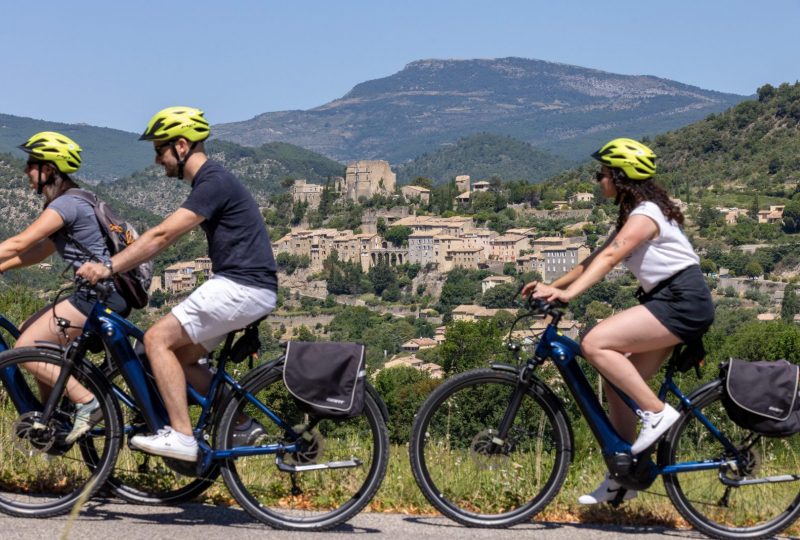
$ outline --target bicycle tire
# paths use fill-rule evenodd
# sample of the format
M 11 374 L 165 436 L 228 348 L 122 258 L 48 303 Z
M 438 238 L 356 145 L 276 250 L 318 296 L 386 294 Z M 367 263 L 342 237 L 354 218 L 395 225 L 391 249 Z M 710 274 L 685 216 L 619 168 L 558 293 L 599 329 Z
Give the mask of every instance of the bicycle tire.
M 568 418 L 558 398 L 536 378 L 524 396 L 509 433 L 500 448 L 495 441 L 498 427 L 518 380 L 517 374 L 488 369 L 478 369 L 461 374 L 449 379 L 433 391 L 418 411 L 412 426 L 409 448 L 411 468 L 416 482 L 429 502 L 445 516 L 465 526 L 499 528 L 530 520 L 556 496 L 566 477 L 573 453 L 573 437 Z
M 64 438 L 71 427 L 71 413 L 75 406 L 64 396 L 45 430 L 40 430 L 34 425 L 37 411 L 20 414 L 5 392 L 0 392 L 0 446 L 5 450 L 0 464 L 0 511 L 14 516 L 44 518 L 70 512 L 78 501 L 87 499 L 101 488 L 113 469 L 121 439 L 120 414 L 118 405 L 103 374 L 89 363 L 81 362 L 74 367 L 73 376 L 93 393 L 100 404 L 102 419 L 87 433 L 70 446 L 65 443 Z M 41 362 L 60 369 L 62 357 L 58 351 L 31 347 L 10 350 L 0 354 L 0 369 L 18 368 L 40 404 L 44 402 L 34 376 L 20 365 L 29 362 Z M 87 446 L 94 449 L 96 460 L 90 463 L 85 460 Z
M 194 477 L 182 474 L 171 467 L 169 459 L 134 450 L 123 442 L 114 469 L 106 482 L 109 491 L 125 501 L 136 504 L 159 505 L 173 505 L 192 501 L 204 493 L 216 480 L 220 473 L 219 466 L 215 464 L 201 477 Z M 121 403 L 122 418 L 126 439 L 138 433 L 145 433 L 147 429 L 142 419 L 137 417 L 137 411 Z M 124 382 L 115 366 L 105 363 L 102 371 L 111 385 L 118 385 L 124 392 Z M 90 454 L 85 457 L 90 461 L 95 458 Z
M 362 510 L 372 499 L 382 483 L 388 463 L 388 434 L 379 397 L 368 384 L 364 409 L 360 416 L 351 419 L 321 420 L 308 434 L 310 439 L 302 452 L 283 455 L 288 464 L 306 465 L 347 461 L 356 458 L 362 461 L 359 466 L 292 473 L 282 472 L 277 467 L 275 454 L 252 456 L 226 460 L 221 464 L 222 474 L 229 491 L 241 506 L 253 517 L 275 528 L 287 530 L 325 530 L 344 522 Z M 290 426 L 308 425 L 309 419 L 286 389 L 282 379 L 282 368 L 265 365 L 248 375 L 242 386 Z M 217 424 L 217 447 L 229 450 L 232 429 L 242 413 L 252 417 L 266 429 L 263 443 L 295 442 L 242 394 L 235 394 Z M 301 492 L 292 492 L 292 480 Z
M 783 474 L 800 475 L 800 434 L 782 438 L 758 437 L 749 455 L 753 470 L 738 472 L 725 467 L 719 469 L 664 475 L 663 479 L 667 493 L 678 512 L 699 531 L 711 537 L 722 539 L 753 539 L 770 537 L 789 527 L 800 516 L 800 481 L 748 485 L 730 488 L 722 483 L 720 475 L 730 478 L 757 478 L 759 473 L 771 476 Z M 659 463 L 661 467 L 681 462 L 719 459 L 727 454 L 724 447 L 689 410 L 685 410 L 658 448 Z M 690 399 L 722 434 L 738 447 L 742 447 L 746 437 L 751 433 L 739 427 L 729 419 L 721 402 L 724 382 L 716 381 L 696 391 Z

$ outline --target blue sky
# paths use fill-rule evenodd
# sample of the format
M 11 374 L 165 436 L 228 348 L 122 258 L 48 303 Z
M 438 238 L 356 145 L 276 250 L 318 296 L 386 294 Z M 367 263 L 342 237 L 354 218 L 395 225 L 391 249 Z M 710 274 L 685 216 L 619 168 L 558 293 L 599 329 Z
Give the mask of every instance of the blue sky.
M 162 107 L 179 104 L 202 107 L 212 123 L 243 120 L 268 111 L 311 108 L 340 97 L 359 82 L 391 75 L 413 60 L 428 58 L 489 58 L 515 56 L 566 63 L 618 73 L 654 75 L 713 90 L 752 95 L 761 84 L 795 83 L 800 77 L 800 0 L 693 0 L 607 2 L 597 1 L 454 1 L 446 0 L 294 1 L 249 0 L 169 2 L 145 0 L 123 2 L 86 0 L 71 2 L 40 0 L 32 10 L 30 2 L 4 3 L 0 47 L 1 55 L 0 113 L 73 123 L 79 122 L 140 132 L 151 115 Z

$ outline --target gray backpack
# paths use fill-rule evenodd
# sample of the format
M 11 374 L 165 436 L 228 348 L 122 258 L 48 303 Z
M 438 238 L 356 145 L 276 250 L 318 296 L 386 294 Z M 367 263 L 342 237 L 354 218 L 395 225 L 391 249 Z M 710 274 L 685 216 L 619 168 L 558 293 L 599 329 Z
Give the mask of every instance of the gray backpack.
M 112 208 L 89 191 L 78 189 L 72 189 L 68 194 L 77 196 L 91 204 L 110 253 L 112 256 L 121 251 L 137 239 L 139 235 L 132 225 L 118 216 Z M 119 293 L 126 301 L 130 307 L 139 309 L 147 306 L 149 299 L 148 293 L 153 274 L 153 265 L 152 261 L 147 261 L 126 272 L 114 274 L 113 280 L 116 288 Z M 88 256 L 92 256 L 89 250 L 70 236 L 70 241 Z

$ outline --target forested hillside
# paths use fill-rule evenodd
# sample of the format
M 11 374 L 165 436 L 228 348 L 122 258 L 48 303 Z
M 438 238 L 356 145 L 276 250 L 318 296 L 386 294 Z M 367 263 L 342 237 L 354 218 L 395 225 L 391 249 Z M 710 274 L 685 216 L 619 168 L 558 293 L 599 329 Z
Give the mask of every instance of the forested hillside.
M 282 184 L 286 179 L 304 178 L 312 182 L 324 182 L 328 177 L 344 175 L 344 166 L 323 156 L 286 143 L 269 143 L 257 148 L 249 148 L 225 141 L 210 140 L 207 146 L 209 156 L 223 164 L 243 182 L 261 205 L 266 205 L 269 196 L 285 189 Z M 189 192 L 189 184 L 165 177 L 161 166 L 153 166 L 113 183 L 107 183 L 97 186 L 97 191 L 111 198 L 115 198 L 139 209 L 145 209 L 160 216 L 165 216 L 178 207 Z
M 714 205 L 749 208 L 757 197 L 760 205 L 787 203 L 796 192 L 800 178 L 800 83 L 782 85 L 777 88 L 767 85 L 759 89 L 757 99 L 743 102 L 730 109 L 683 128 L 645 141 L 657 154 L 658 177 L 670 190 L 672 194 L 687 202 L 707 202 Z M 564 185 L 588 179 L 592 170 L 596 169 L 596 163 L 588 159 L 585 164 L 551 179 L 554 186 Z
M 569 167 L 571 162 L 564 158 L 536 148 L 531 145 L 508 136 L 483 133 L 460 139 L 453 145 L 444 145 L 434 152 L 422 155 L 409 163 L 399 167 L 397 171 L 398 183 L 405 184 L 417 177 L 425 177 L 433 180 L 434 184 L 440 184 L 462 174 L 470 175 L 473 180 L 478 180 L 496 177 L 508 180 L 525 180 L 532 183 L 540 182 Z

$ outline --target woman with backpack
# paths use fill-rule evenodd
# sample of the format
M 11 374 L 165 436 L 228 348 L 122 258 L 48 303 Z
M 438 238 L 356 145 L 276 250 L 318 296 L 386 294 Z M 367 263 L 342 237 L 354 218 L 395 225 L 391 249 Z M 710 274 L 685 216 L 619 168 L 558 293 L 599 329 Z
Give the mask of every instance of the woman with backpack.
M 81 164 L 80 146 L 70 138 L 55 132 L 39 132 L 18 147 L 28 155 L 25 171 L 31 188 L 44 197 L 44 209 L 37 219 L 22 232 L 0 243 L 0 274 L 10 269 L 36 264 L 56 251 L 75 270 L 88 260 L 110 261 L 110 254 L 92 205 L 85 198 L 71 193 L 79 185 L 68 175 L 78 170 Z M 83 288 L 76 291 L 69 297 L 38 311 L 23 324 L 14 348 L 35 346 L 37 341 L 55 342 L 64 345 L 79 335 L 88 315 L 96 300 L 94 290 Z M 71 378 L 67 388 L 68 397 L 76 404 L 76 412 L 72 430 L 65 441 L 70 444 L 90 429 L 101 413 L 97 401 L 87 389 Z M 34 374 L 40 384 L 42 395 L 46 395 L 49 388 L 55 381 L 59 373 L 47 364 L 30 363 L 25 366 Z M 125 317 L 130 310 L 126 301 L 115 289 L 105 303 L 110 308 Z M 64 330 L 57 326 L 54 315 L 69 321 L 70 327 Z
M 641 304 L 617 313 L 596 325 L 581 341 L 582 355 L 611 383 L 633 399 L 641 410 L 634 413 L 611 387 L 606 384 L 610 420 L 621 437 L 631 442 L 631 454 L 636 455 L 650 448 L 680 416 L 668 403 L 661 402 L 645 381 L 655 374 L 676 344 L 696 342 L 713 323 L 714 305 L 699 265 L 699 259 L 681 228 L 684 216 L 665 190 L 654 181 L 656 156 L 650 148 L 633 139 L 619 138 L 609 142 L 591 156 L 603 166 L 595 175 L 605 198 L 612 198 L 619 207 L 616 228 L 604 245 L 573 269 L 548 285 L 537 282 L 526 283 L 522 294 L 553 301 L 568 302 L 602 279 L 620 262 L 627 267 L 641 283 L 637 296 Z M 580 504 L 595 504 L 614 500 L 622 486 L 607 476 L 595 491 L 579 498 Z M 636 491 L 628 490 L 623 495 L 626 500 L 637 496 Z M 636 413 L 641 427 L 640 433 L 636 435 Z

